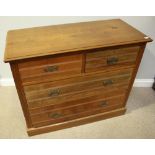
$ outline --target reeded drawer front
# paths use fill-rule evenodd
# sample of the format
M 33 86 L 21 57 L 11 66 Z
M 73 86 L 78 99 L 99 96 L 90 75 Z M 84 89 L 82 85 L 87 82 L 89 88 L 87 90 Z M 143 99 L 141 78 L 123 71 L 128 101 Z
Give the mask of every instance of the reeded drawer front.
M 120 71 L 116 71 L 112 72 L 86 76 L 65 80 L 63 85 L 62 86 L 63 81 L 56 81 L 51 83 L 35 85 L 33 86 L 26 86 L 24 87 L 27 100 L 30 108 L 49 105 L 49 103 L 52 104 L 60 103 L 68 101 L 73 99 L 74 98 L 78 99 L 79 98 L 80 98 L 86 93 L 90 94 L 93 93 L 99 89 L 101 89 L 104 91 L 108 90 L 113 89 L 120 86 L 120 87 L 125 85 L 128 87 L 129 80 L 130 80 L 133 69 L 129 68 L 130 69 L 125 69 Z
M 106 68 L 106 69 L 111 68 L 115 68 L 115 69 L 120 67 L 121 66 L 127 65 L 131 65 L 135 64 L 138 54 L 140 47 L 138 46 L 134 46 L 136 47 L 126 47 L 117 49 L 104 50 L 100 50 L 86 54 L 86 67 L 85 71 L 87 72 L 96 71 L 100 71 Z
M 88 102 L 89 103 L 85 102 L 83 104 L 74 106 L 72 108 L 72 106 L 68 108 L 60 108 L 56 110 L 45 112 L 47 113 L 43 113 L 32 115 L 31 116 L 32 121 L 34 125 L 34 126 L 38 126 L 41 122 L 46 122 L 47 120 L 47 124 L 49 121 L 51 124 L 54 123 L 58 123 L 60 122 L 77 118 L 83 117 L 83 114 L 92 113 L 90 114 L 95 114 L 95 113 L 100 111 L 101 112 L 105 112 L 110 109 L 115 109 L 115 108 L 123 106 L 125 95 L 126 94 L 123 94 L 119 96 L 115 96 L 107 98 L 103 98 L 99 100 Z
M 26 85 L 42 82 L 57 80 L 74 76 L 81 73 L 82 68 L 82 55 L 80 54 L 74 54 L 70 55 L 60 56 L 55 56 L 48 58 L 43 58 L 25 61 L 18 64 L 19 68 L 19 70 L 23 84 Z

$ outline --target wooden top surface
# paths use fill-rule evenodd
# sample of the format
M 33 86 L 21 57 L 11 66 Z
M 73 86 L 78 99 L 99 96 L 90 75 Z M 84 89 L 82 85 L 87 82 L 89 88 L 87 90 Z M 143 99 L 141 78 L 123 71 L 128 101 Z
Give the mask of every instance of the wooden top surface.
M 39 27 L 23 29 L 16 30 L 12 30 L 8 32 L 6 42 L 5 56 L 4 61 L 7 62 L 15 60 L 28 58 L 41 56 L 50 55 L 61 53 L 65 53 L 70 52 L 94 48 L 105 47 L 119 45 L 136 43 L 143 42 L 148 42 L 152 40 L 120 19 L 116 19 L 112 20 L 98 21 L 78 23 L 59 25 Z

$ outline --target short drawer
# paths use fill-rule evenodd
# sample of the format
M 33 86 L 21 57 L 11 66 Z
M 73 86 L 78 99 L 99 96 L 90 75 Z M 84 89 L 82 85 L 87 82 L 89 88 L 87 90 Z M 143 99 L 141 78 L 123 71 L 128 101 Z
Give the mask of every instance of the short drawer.
M 24 87 L 27 100 L 30 108 L 32 108 L 49 105 L 50 104 L 56 104 L 61 103 L 72 100 L 76 100 L 82 97 L 86 97 L 82 94 L 93 95 L 96 91 L 100 90 L 104 91 L 108 90 L 113 89 L 116 87 L 120 86 L 120 87 L 125 85 L 127 88 L 129 83 L 133 69 L 132 68 L 128 68 L 120 71 L 115 71 L 107 73 L 103 73 L 92 75 L 69 79 L 62 81 L 58 81 L 47 83 L 35 85 L 27 86 Z
M 139 49 L 141 47 L 137 46 L 133 46 L 135 47 L 128 47 L 118 48 L 106 50 L 98 50 L 94 52 L 93 51 L 86 54 L 86 66 L 85 71 L 87 72 L 96 71 L 100 71 L 104 69 L 115 68 L 126 65 L 134 65 L 136 61 L 136 59 L 138 55 Z
M 88 102 L 88 103 L 86 102 L 82 104 L 67 108 L 60 108 L 56 110 L 45 112 L 47 113 L 43 113 L 32 115 L 31 116 L 32 121 L 34 126 L 39 126 L 39 124 L 42 125 L 42 122 L 46 122 L 45 124 L 50 122 L 50 124 L 63 122 L 67 120 L 67 121 L 70 120 L 77 118 L 83 117 L 89 115 L 87 116 L 94 114 L 108 111 L 109 109 L 111 110 L 122 107 L 124 102 L 125 96 L 125 94 L 121 94 L 120 96 L 115 96 L 108 98 L 103 98 L 99 100 Z
M 18 64 L 19 68 L 20 75 L 22 80 L 23 84 L 26 85 L 43 82 L 55 80 L 57 80 L 74 76 L 81 73 L 82 68 L 82 55 L 80 54 L 70 54 L 72 55 L 58 56 L 54 56 L 47 58 L 38 58 L 31 60 L 27 60 Z

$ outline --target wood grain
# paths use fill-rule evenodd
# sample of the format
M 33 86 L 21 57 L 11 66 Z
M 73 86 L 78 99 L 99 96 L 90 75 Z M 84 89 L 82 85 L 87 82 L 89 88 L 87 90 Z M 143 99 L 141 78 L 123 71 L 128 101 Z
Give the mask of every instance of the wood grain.
M 146 45 L 146 43 L 142 44 L 141 43 L 141 48 L 139 49 L 139 53 L 136 61 L 136 65 L 133 72 L 129 85 L 128 92 L 126 94 L 126 98 L 124 104 L 124 106 L 126 106 L 128 98 L 130 94 L 134 81 L 134 80 L 136 77 L 136 75 L 138 71 L 139 66 L 141 62 L 142 58 Z
M 93 122 L 98 121 L 109 118 L 114 117 L 121 115 L 123 115 L 126 111 L 126 109 L 124 108 L 120 108 L 120 109 L 109 111 L 110 112 L 101 113 L 94 115 L 81 118 L 65 122 L 59 123 L 52 125 L 45 126 L 34 128 L 29 128 L 27 131 L 28 135 L 31 136 L 38 134 L 45 133 L 58 130 L 67 128 L 76 126 L 85 124 Z
M 54 123 L 57 123 L 63 121 L 68 117 L 71 119 L 72 119 L 72 116 L 77 115 L 79 115 L 79 117 L 83 117 L 84 116 L 80 114 L 82 113 L 93 112 L 97 110 L 98 112 L 98 110 L 103 112 L 104 109 L 104 112 L 109 110 L 109 107 L 117 105 L 123 105 L 124 101 L 124 95 L 120 95 L 122 96 L 116 96 L 109 98 L 104 99 L 103 97 L 101 100 L 100 100 L 87 103 L 83 102 L 85 103 L 78 105 L 65 108 L 61 108 L 43 113 L 32 115 L 31 114 L 32 121 L 34 124 L 38 122 L 43 122 L 47 120 L 48 122 L 48 119 L 51 123 L 52 125 L 52 121 Z
M 87 58 L 88 60 L 91 59 L 103 57 L 113 56 L 116 55 L 120 55 L 125 56 L 129 54 L 134 54 L 138 53 L 140 46 L 138 45 L 134 45 L 130 46 L 122 46 L 107 48 L 102 48 L 95 50 L 91 50 L 86 53 Z
M 54 98 L 62 96 L 68 94 L 72 95 L 74 93 L 86 91 L 90 91 L 98 87 L 100 88 L 104 87 L 106 91 L 107 86 L 108 87 L 120 86 L 119 85 L 119 84 L 124 83 L 124 84 L 128 84 L 129 81 L 132 73 L 132 71 L 128 70 L 125 71 L 127 72 L 114 72 L 113 75 L 109 76 L 104 74 L 101 74 L 94 80 L 90 78 L 90 80 L 88 80 L 85 78 L 83 78 L 83 81 L 78 83 L 78 82 L 74 84 L 70 83 L 66 85 L 65 84 L 61 85 L 57 84 L 57 86 L 55 87 L 50 87 L 50 83 L 48 84 L 48 88 L 44 89 L 44 84 L 42 84 L 42 88 L 41 86 L 39 91 L 39 89 L 35 91 L 25 91 L 27 100 L 31 102 L 31 101 L 40 100 L 38 99 Z M 113 82 L 107 85 L 103 83 L 105 83 L 109 81 Z M 54 95 L 54 92 L 57 92 L 57 94 L 55 93 Z M 53 95 L 52 93 L 53 91 Z
M 74 62 L 78 61 L 82 61 L 82 54 L 74 53 L 70 54 L 72 53 L 68 54 L 62 54 L 43 57 L 38 57 L 37 59 L 33 58 L 29 59 L 21 60 L 18 61 L 19 70 L 21 70 L 30 69 L 34 67 L 39 68 L 37 67 L 51 65 L 68 63 L 73 61 Z
M 26 122 L 27 127 L 30 128 L 32 127 L 32 121 L 31 123 L 30 113 L 28 107 L 27 101 L 25 95 L 24 88 L 23 90 L 22 83 L 20 78 L 18 64 L 14 62 L 12 62 L 10 63 L 12 74 L 14 78 L 15 85 L 17 90 L 21 105 L 24 115 Z
M 77 76 L 73 78 L 67 78 L 62 80 L 58 80 L 47 82 L 40 83 L 32 85 L 28 85 L 24 86 L 24 89 L 26 93 L 30 92 L 43 90 L 45 89 L 54 88 L 67 85 L 67 86 L 72 84 L 73 86 L 73 84 L 82 83 L 88 81 L 92 81 L 98 79 L 105 79 L 109 77 L 110 78 L 111 76 L 111 78 L 115 76 L 119 76 L 131 74 L 134 68 L 133 67 L 135 66 L 122 66 L 124 67 L 119 67 L 119 69 L 106 69 L 99 72 L 91 73 L 89 73 L 81 74 L 81 76 Z
M 64 105 L 68 106 L 68 104 L 78 104 L 76 103 L 80 101 L 79 100 L 84 102 L 90 99 L 91 98 L 93 100 L 102 96 L 103 96 L 107 97 L 109 92 L 109 94 L 113 92 L 114 90 L 117 95 L 117 92 L 126 92 L 128 88 L 128 84 L 126 83 L 121 83 L 123 84 L 119 84 L 119 87 L 115 86 L 113 87 L 109 87 L 105 89 L 106 88 L 99 88 L 93 89 L 90 91 L 85 91 L 77 93 L 75 93 L 71 95 L 70 94 L 59 97 L 53 98 L 48 98 L 40 100 L 36 100 L 29 102 L 28 103 L 30 110 L 36 108 L 43 108 L 47 106 L 59 107 L 59 106 L 64 104 Z M 106 92 L 108 93 L 105 93 Z
M 114 68 L 126 65 L 130 65 L 135 64 L 137 56 L 138 56 L 139 48 L 141 47 L 137 46 L 134 46 L 136 47 L 127 47 L 117 48 L 105 50 L 100 50 L 93 52 L 87 53 L 86 56 L 86 67 L 85 71 L 88 72 L 94 71 L 103 70 L 106 68 Z M 113 59 L 117 60 L 113 62 L 110 64 L 109 62 Z
M 126 110 L 125 107 L 135 78 L 145 49 L 146 43 L 153 40 L 126 23 L 118 19 L 113 20 L 88 22 L 73 24 L 68 24 L 56 26 L 51 26 L 25 29 L 9 31 L 7 36 L 7 40 L 5 54 L 5 62 L 10 62 L 12 72 L 23 111 L 25 117 L 29 135 L 33 135 L 79 125 L 96 121 L 124 114 Z
M 41 27 L 31 28 L 16 30 L 12 30 L 8 32 L 7 36 L 4 62 L 22 59 L 35 57 L 49 55 L 64 53 L 95 48 L 104 47 L 114 46 L 118 45 L 129 44 L 153 41 L 149 38 L 145 38 L 146 36 L 120 19 L 116 19 L 112 20 L 98 21 L 90 22 L 76 23 L 72 24 L 58 25 Z
M 51 111 L 53 110 L 65 108 L 78 105 L 82 105 L 83 103 L 87 103 L 92 102 L 96 100 L 102 100 L 104 97 L 105 101 L 108 97 L 108 99 L 118 96 L 123 96 L 121 95 L 126 94 L 127 90 L 128 89 L 124 89 L 127 87 L 122 87 L 118 90 L 114 89 L 103 92 L 100 91 L 99 93 L 95 94 L 95 93 L 92 95 L 83 97 L 83 98 L 73 100 L 60 103 L 50 104 L 52 105 L 39 107 L 30 108 L 30 110 L 29 110 L 31 115 L 39 114 L 45 112 Z
M 76 119 L 84 117 L 86 117 L 97 114 L 102 113 L 106 113 L 104 112 L 110 111 L 124 107 L 122 106 L 124 105 L 116 104 L 118 105 L 113 105 L 106 108 L 104 108 L 94 109 L 90 111 L 86 111 L 72 115 L 69 115 L 60 119 L 54 120 L 50 120 L 42 121 L 34 123 L 33 124 L 34 127 L 39 127 L 48 125 L 53 124 L 62 123 L 60 122 L 65 122 Z

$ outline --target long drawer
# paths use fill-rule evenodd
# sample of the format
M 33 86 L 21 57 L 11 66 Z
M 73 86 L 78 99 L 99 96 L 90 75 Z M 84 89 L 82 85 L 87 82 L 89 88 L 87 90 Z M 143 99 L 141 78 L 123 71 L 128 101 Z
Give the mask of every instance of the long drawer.
M 30 110 L 32 108 L 43 107 L 49 105 L 55 104 L 59 104 L 63 103 L 67 101 L 77 100 L 84 97 L 89 96 L 96 94 L 98 94 L 101 90 L 104 91 L 108 91 L 112 89 L 116 89 L 119 87 L 124 87 L 128 88 L 128 86 L 131 76 L 133 69 L 131 68 L 127 68 L 129 69 L 123 69 L 123 70 L 104 73 L 95 74 L 87 76 L 83 76 L 59 81 L 51 82 L 50 83 L 27 86 L 24 87 L 26 96 Z
M 112 110 L 123 107 L 123 105 L 125 97 L 125 93 L 117 96 L 113 96 L 108 98 L 104 98 L 97 100 L 83 103 L 83 104 L 78 105 L 65 108 L 61 108 L 43 113 L 31 115 L 31 118 L 34 126 L 37 127 L 39 126 L 51 124 L 58 123 L 74 119 L 86 116 L 92 115 L 98 113 L 106 112 L 107 111 Z
M 100 71 L 104 69 L 113 68 L 117 69 L 118 68 L 121 66 L 128 65 L 134 65 L 136 61 L 140 47 L 139 46 L 135 46 L 133 47 L 127 47 L 117 48 L 106 50 L 98 50 L 95 52 L 93 51 L 86 54 L 86 66 L 85 71 L 87 72 L 96 71 Z
M 48 58 L 44 58 L 28 60 L 23 61 L 18 64 L 19 70 L 19 71 L 23 85 L 27 85 L 32 84 L 43 82 L 58 80 L 74 76 L 81 73 L 82 67 L 82 55 L 80 54 L 73 54 L 69 55 L 57 56 L 52 56 Z
M 105 91 L 102 89 L 95 90 L 94 94 L 89 92 L 85 92 L 84 94 L 79 94 L 73 95 L 72 99 L 71 100 L 67 100 L 63 102 L 56 102 L 55 104 L 51 104 L 40 107 L 31 108 L 29 111 L 31 112 L 29 113 L 33 115 L 37 114 L 53 110 L 61 108 L 63 108 L 79 105 L 87 102 L 91 102 L 96 100 L 100 100 L 104 98 L 104 99 L 109 98 L 114 96 L 118 96 L 126 93 L 127 91 L 127 87 L 126 85 L 122 85 L 118 90 L 117 88 L 106 90 L 108 91 Z M 68 98 L 70 97 L 68 96 L 67 96 Z

